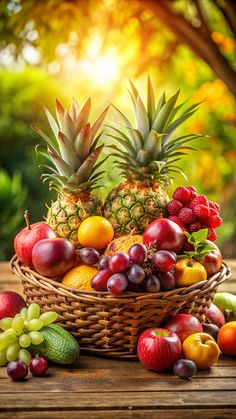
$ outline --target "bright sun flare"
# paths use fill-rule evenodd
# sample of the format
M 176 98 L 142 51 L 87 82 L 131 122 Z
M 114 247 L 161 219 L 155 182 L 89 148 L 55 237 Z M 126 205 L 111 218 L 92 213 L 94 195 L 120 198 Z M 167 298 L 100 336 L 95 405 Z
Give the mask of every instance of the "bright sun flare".
M 91 58 L 85 58 L 80 62 L 81 68 L 86 74 L 88 76 L 93 79 L 95 83 L 103 83 L 107 81 L 113 81 L 118 77 L 119 73 L 119 67 L 117 57 L 113 55 L 102 55 L 97 57 Z
M 103 40 L 101 34 L 96 34 L 92 38 L 87 46 L 86 56 L 80 61 L 81 66 L 87 75 L 96 83 L 102 84 L 106 82 L 111 82 L 117 79 L 119 75 L 119 61 L 115 49 L 104 52 L 102 50 Z

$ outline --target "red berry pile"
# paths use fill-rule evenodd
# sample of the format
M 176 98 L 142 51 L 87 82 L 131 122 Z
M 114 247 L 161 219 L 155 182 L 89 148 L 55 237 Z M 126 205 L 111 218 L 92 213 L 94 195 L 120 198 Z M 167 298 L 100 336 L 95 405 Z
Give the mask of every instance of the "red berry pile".
M 174 191 L 172 199 L 167 206 L 168 218 L 176 223 L 186 231 L 192 233 L 201 229 L 208 228 L 208 240 L 215 241 L 217 237 L 215 229 L 222 224 L 222 219 L 219 215 L 220 206 L 216 203 L 208 200 L 205 195 L 198 195 L 195 187 L 191 186 L 184 187 L 180 186 Z

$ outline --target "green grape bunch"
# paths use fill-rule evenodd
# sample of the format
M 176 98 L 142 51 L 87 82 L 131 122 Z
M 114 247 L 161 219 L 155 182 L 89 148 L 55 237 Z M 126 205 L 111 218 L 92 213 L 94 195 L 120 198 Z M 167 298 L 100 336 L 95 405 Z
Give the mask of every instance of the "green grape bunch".
M 26 307 L 21 309 L 20 313 L 16 314 L 14 318 L 7 317 L 0 320 L 0 329 L 4 331 L 0 335 L 0 366 L 4 365 L 8 362 L 19 360 L 24 361 L 28 366 L 31 361 L 30 344 L 37 345 L 43 342 L 44 338 L 40 331 L 44 327 L 56 321 L 58 316 L 56 312 L 51 311 L 40 314 L 40 305 L 33 303 Z

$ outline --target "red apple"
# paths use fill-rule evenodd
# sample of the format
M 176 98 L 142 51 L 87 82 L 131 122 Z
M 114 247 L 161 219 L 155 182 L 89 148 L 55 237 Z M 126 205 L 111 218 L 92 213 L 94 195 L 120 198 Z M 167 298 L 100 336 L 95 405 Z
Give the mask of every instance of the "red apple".
M 205 267 L 207 274 L 208 277 L 220 271 L 222 263 L 222 255 L 218 247 L 212 241 L 206 240 L 207 244 L 212 247 L 212 251 L 208 251 L 210 252 L 201 259 L 198 261 Z
M 22 308 L 26 306 L 24 299 L 18 294 L 16 292 L 8 291 L 4 291 L 0 293 L 0 319 L 7 317 L 13 317 L 18 313 L 19 313 Z
M 202 332 L 203 332 L 203 328 L 201 324 L 197 318 L 189 314 L 177 314 L 172 317 L 164 324 L 164 328 L 176 333 L 181 341 L 182 342 L 190 335 L 195 333 Z
M 28 211 L 25 211 L 24 215 L 26 222 L 27 226 L 18 233 L 15 238 L 14 242 L 14 246 L 15 252 L 18 257 L 20 261 L 24 263 L 31 268 L 33 268 L 32 256 L 32 252 L 34 245 L 38 242 L 43 239 L 50 238 L 54 238 L 58 235 L 44 222 L 38 222 L 31 225 L 30 224 Z
M 178 253 L 182 248 L 184 240 L 184 235 L 183 231 L 179 225 L 168 219 L 161 218 L 156 220 L 155 220 L 150 224 L 148 225 L 143 234 L 143 244 L 147 245 L 153 242 L 155 242 L 157 250 L 167 250 L 172 251 Z
M 212 302 L 209 308 L 206 312 L 205 314 L 207 319 L 213 324 L 214 324 L 220 328 L 225 324 L 225 318 L 223 312 L 214 304 Z
M 51 278 L 59 277 L 63 275 L 74 266 L 77 256 L 74 245 L 68 240 L 61 238 L 55 238 L 51 239 L 44 239 L 35 244 L 32 253 L 32 258 L 33 264 L 37 272 L 44 276 Z
M 172 369 L 174 364 L 180 356 L 181 352 L 181 343 L 179 337 L 173 332 L 166 329 L 158 328 L 151 328 L 153 329 L 148 329 L 141 334 L 139 338 L 137 351 L 140 362 L 147 368 L 159 372 L 170 370 Z

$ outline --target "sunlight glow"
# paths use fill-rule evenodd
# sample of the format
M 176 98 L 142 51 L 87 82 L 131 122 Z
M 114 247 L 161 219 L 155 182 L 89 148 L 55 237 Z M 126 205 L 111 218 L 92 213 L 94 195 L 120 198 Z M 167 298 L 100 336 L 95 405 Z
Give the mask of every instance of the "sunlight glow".
M 101 84 L 108 81 L 113 81 L 117 79 L 119 75 L 119 65 L 117 57 L 114 55 L 102 55 L 95 58 L 85 58 L 80 61 L 80 67 L 89 77 L 93 79 L 94 83 L 98 83 Z

